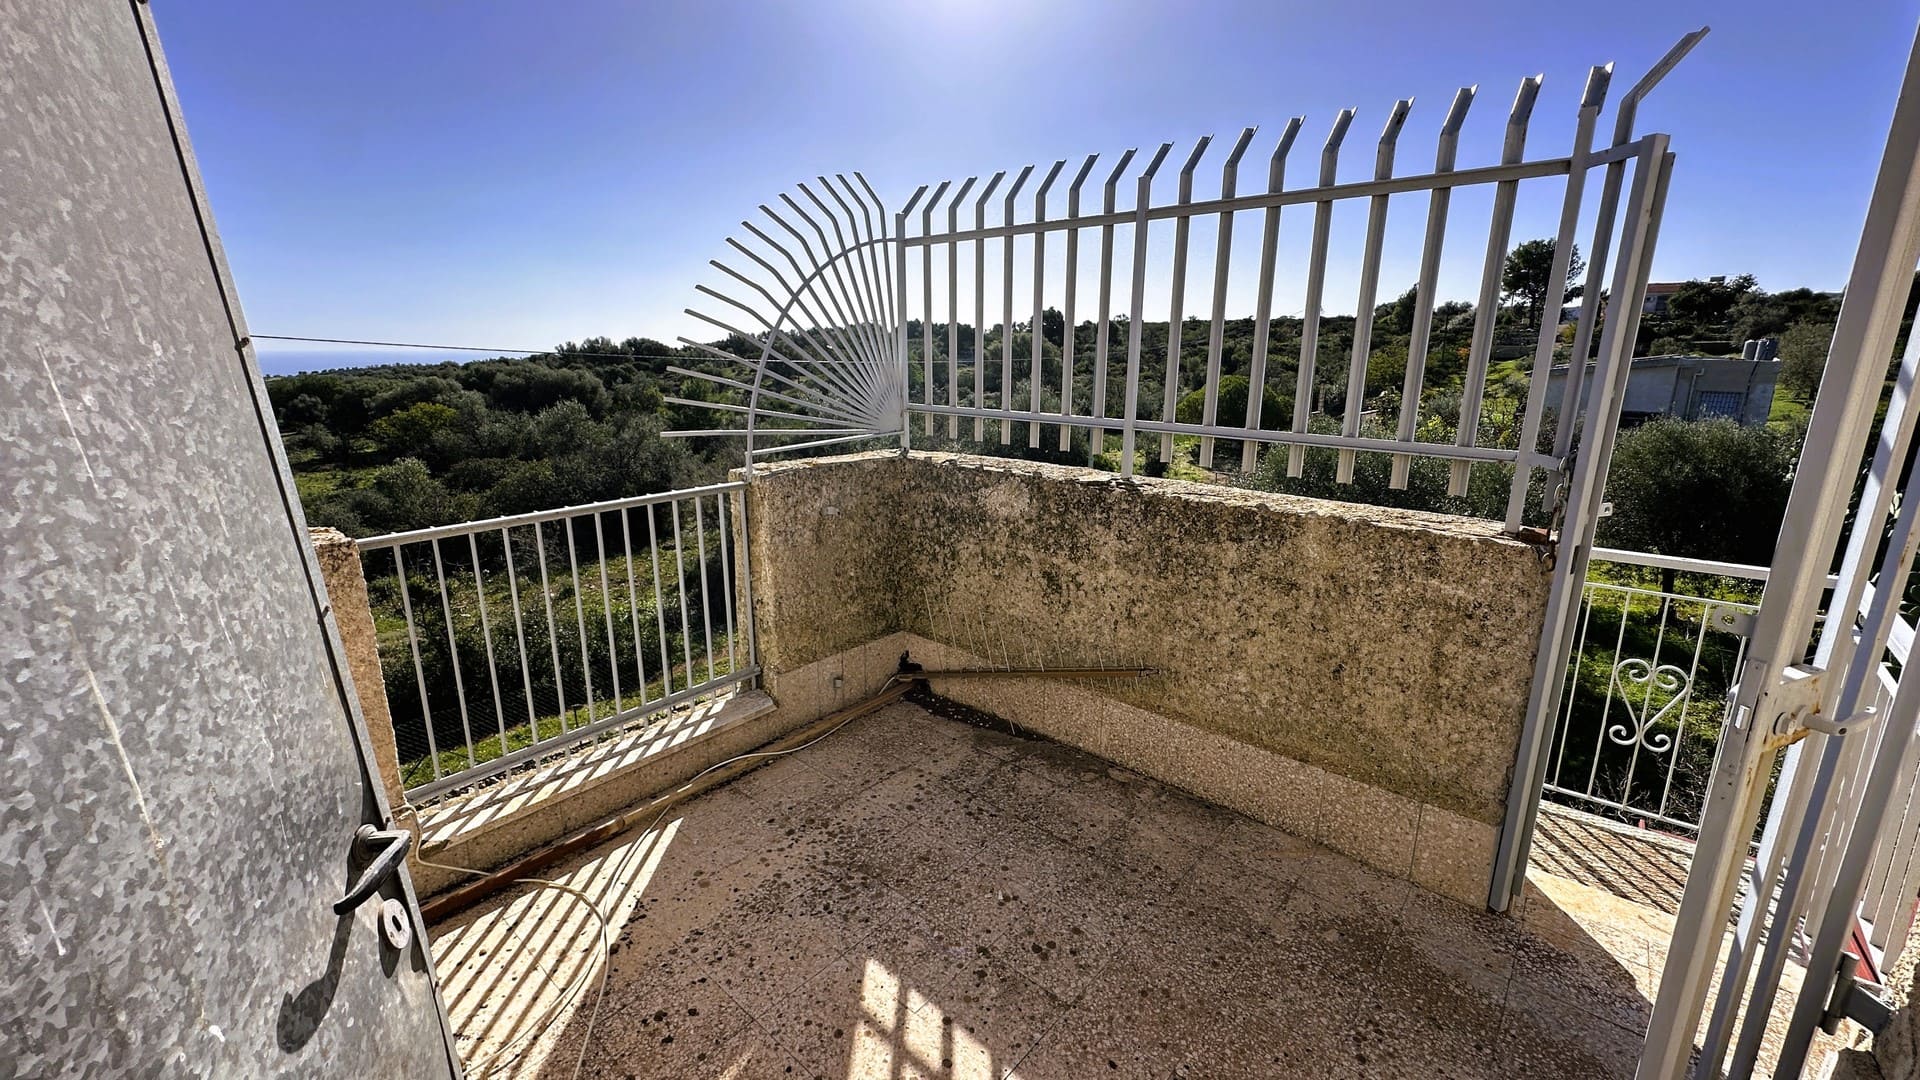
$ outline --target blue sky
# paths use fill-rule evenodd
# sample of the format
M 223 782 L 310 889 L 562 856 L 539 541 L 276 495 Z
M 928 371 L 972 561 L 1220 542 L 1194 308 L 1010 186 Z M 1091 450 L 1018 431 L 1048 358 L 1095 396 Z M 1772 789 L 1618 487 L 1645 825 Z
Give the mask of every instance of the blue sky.
M 1428 170 L 1439 120 L 1457 86 L 1481 86 L 1459 153 L 1462 167 L 1495 161 L 1504 117 L 1521 76 L 1545 73 L 1530 155 L 1564 154 L 1588 66 L 1615 60 L 1614 100 L 1681 34 L 1706 23 L 1714 31 L 1642 108 L 1640 129 L 1670 132 L 1678 160 L 1654 277 L 1659 280 L 1751 271 L 1766 288 L 1842 285 L 1916 20 L 1912 5 L 1875 0 L 1616 3 L 1599 7 L 1536 3 L 1017 3 L 1006 0 L 815 0 L 807 4 L 549 2 L 341 2 L 319 7 L 252 0 L 161 0 L 155 13 L 249 320 L 258 333 L 534 347 L 591 334 L 712 337 L 680 312 L 752 207 L 816 173 L 861 170 L 891 205 L 928 181 L 1174 142 L 1176 160 L 1204 133 L 1218 140 L 1197 174 L 1196 190 L 1218 192 L 1220 160 L 1242 126 L 1260 125 L 1248 162 L 1261 162 L 1289 116 L 1306 115 L 1289 186 L 1306 181 L 1336 110 L 1358 108 L 1340 178 L 1363 179 L 1392 100 L 1416 98 L 1400 147 L 1401 172 Z M 1471 298 L 1485 237 L 1485 202 L 1458 198 L 1441 293 Z M 1410 285 L 1426 202 L 1394 200 L 1382 296 Z M 1550 234 L 1558 195 L 1523 194 L 1514 239 Z M 1283 224 L 1281 311 L 1296 259 L 1286 243 L 1306 233 L 1303 214 Z M 1352 260 L 1336 255 L 1326 311 L 1345 309 Z M 1336 251 L 1361 228 L 1358 208 L 1336 224 Z M 1209 270 L 1190 281 L 1189 313 L 1202 306 Z M 1243 165 L 1242 191 L 1264 175 Z

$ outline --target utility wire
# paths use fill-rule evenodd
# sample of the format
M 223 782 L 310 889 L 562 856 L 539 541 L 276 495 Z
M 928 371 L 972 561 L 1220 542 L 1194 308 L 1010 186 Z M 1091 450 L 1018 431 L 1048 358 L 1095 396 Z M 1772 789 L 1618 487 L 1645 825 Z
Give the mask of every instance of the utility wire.
M 344 344 L 381 347 L 483 353 L 495 355 L 508 354 L 541 355 L 658 360 L 690 360 L 703 358 L 686 354 L 642 354 L 569 350 L 549 348 L 541 349 L 497 348 L 367 340 L 261 334 L 251 334 L 251 339 L 311 343 Z

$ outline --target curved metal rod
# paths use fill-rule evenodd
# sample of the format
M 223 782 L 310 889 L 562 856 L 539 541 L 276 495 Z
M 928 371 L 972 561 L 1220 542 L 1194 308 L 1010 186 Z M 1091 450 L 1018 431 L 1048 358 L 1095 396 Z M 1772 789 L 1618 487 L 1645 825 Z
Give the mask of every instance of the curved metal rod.
M 870 201 L 878 224 L 877 228 L 870 222 L 867 229 L 869 237 L 883 241 L 890 239 L 887 230 L 887 212 L 884 204 L 862 173 L 855 171 L 853 175 L 858 182 L 865 195 L 864 199 L 856 195 L 856 201 L 862 205 L 863 219 Z M 877 256 L 881 270 L 878 276 L 882 282 L 893 282 L 891 265 L 893 246 L 884 243 L 869 252 L 870 259 Z M 896 305 L 899 299 L 894 296 L 894 288 L 889 284 L 882 294 L 888 325 L 892 327 L 897 321 Z M 842 184 L 847 187 L 850 194 L 854 194 L 852 187 L 841 177 Z
M 769 339 L 763 342 L 761 359 L 756 362 L 743 357 L 735 357 L 753 366 L 754 375 L 750 396 L 750 406 L 757 403 L 759 394 L 770 371 L 769 358 L 776 358 L 792 366 L 792 360 L 774 350 L 771 338 L 776 335 L 784 340 L 787 335 L 776 327 L 792 324 L 792 311 L 803 292 L 798 291 L 777 313 Z M 686 313 L 750 341 L 752 336 L 724 322 L 693 309 L 688 309 Z M 881 414 L 885 415 L 888 395 L 883 388 L 855 396 L 857 400 L 871 401 Z M 747 415 L 747 454 L 754 453 L 756 424 L 755 415 L 751 411 Z M 832 261 L 854 256 L 863 247 L 884 243 L 884 240 L 873 240 L 836 254 Z M 805 290 L 826 272 L 826 268 L 816 265 L 815 269 L 802 279 L 801 290 Z M 750 307 L 710 290 L 703 290 L 746 310 L 757 318 L 762 317 Z
M 893 281 L 882 275 L 878 258 L 879 244 L 866 246 L 864 259 L 859 260 L 863 277 L 870 274 L 872 303 L 878 325 L 890 328 L 893 324 Z M 834 177 L 861 211 L 857 220 L 852 209 L 824 176 L 819 178 L 828 193 L 846 210 L 850 232 L 857 244 L 884 239 L 874 234 L 870 210 L 865 202 L 840 173 Z
M 861 313 L 863 320 L 877 331 L 879 324 L 878 310 L 870 303 L 872 295 L 870 282 L 866 280 L 864 273 L 864 263 L 859 260 L 853 260 L 854 270 L 859 273 L 849 273 L 848 280 L 861 284 L 860 288 L 850 290 L 850 305 Z M 832 227 L 836 242 L 843 251 L 849 247 L 841 228 L 840 217 L 803 182 L 796 186 L 824 213 Z M 830 186 L 826 185 L 824 178 L 820 178 L 822 185 L 827 187 L 829 194 L 834 194 Z
M 760 266 L 772 276 L 783 292 L 800 300 L 799 311 L 819 327 L 821 333 L 835 339 L 840 350 L 858 356 L 857 350 L 841 328 L 815 310 L 778 269 L 756 251 L 730 236 L 726 242 Z M 789 253 L 769 240 L 749 223 L 742 222 L 743 226 L 752 231 L 771 247 L 785 255 L 799 275 L 805 273 Z
M 831 386 L 851 399 L 861 399 L 872 395 L 872 388 L 857 376 L 857 366 L 854 361 L 821 359 L 812 370 L 824 388 Z M 696 290 L 713 295 L 752 313 L 761 324 L 793 345 L 796 351 L 812 355 L 798 342 L 776 328 L 782 321 L 781 313 L 800 299 L 799 293 L 794 294 L 784 304 L 762 290 L 777 314 L 771 319 L 748 306 L 704 286 L 696 286 Z M 803 371 L 808 370 L 806 366 L 782 355 L 782 361 Z
M 829 242 L 827 235 L 820 225 L 799 203 L 785 192 L 778 197 L 802 219 L 813 231 L 820 241 L 823 253 L 838 250 L 843 252 L 847 248 L 842 237 L 838 245 Z M 857 306 L 845 275 L 841 272 L 840 259 L 830 255 L 826 261 L 842 296 L 846 298 L 850 309 Z M 876 351 L 884 356 L 884 349 L 878 336 L 878 328 L 869 320 L 862 319 L 859 324 L 875 342 Z
M 780 309 L 781 301 L 777 299 L 759 283 L 755 282 L 717 260 L 712 260 L 710 264 L 730 275 L 761 294 L 776 311 Z M 844 364 L 846 361 L 835 361 L 831 357 L 808 352 L 808 357 L 823 366 L 823 380 L 827 371 L 832 371 L 835 364 Z M 842 392 L 857 400 L 859 396 L 852 388 L 842 386 Z M 798 349 L 806 351 L 804 346 L 787 335 L 783 335 L 785 340 L 792 341 Z
M 852 412 L 844 412 L 821 399 L 806 399 L 763 388 L 761 394 L 802 408 L 815 409 L 845 423 L 865 423 L 869 419 Z M 718 385 L 751 392 L 750 384 L 713 373 L 668 365 L 665 371 L 682 377 L 695 378 Z M 711 353 L 730 360 L 740 359 L 721 350 L 707 349 Z
M 824 294 L 836 317 L 849 326 L 848 335 L 857 340 L 862 337 L 858 322 L 841 302 L 842 297 L 826 284 L 830 265 L 838 280 L 837 263 L 846 253 L 831 254 L 825 259 L 816 256 L 805 235 L 766 205 L 761 205 L 762 212 L 788 232 L 801 246 L 802 252 L 815 269 L 802 283 L 817 294 Z M 892 369 L 885 359 L 888 354 L 883 345 L 868 334 L 868 349 L 858 352 L 871 372 L 861 372 L 861 380 L 877 387 L 884 385 L 882 372 Z M 796 208 L 790 197 L 783 195 L 783 199 Z M 825 243 L 823 232 L 820 239 Z

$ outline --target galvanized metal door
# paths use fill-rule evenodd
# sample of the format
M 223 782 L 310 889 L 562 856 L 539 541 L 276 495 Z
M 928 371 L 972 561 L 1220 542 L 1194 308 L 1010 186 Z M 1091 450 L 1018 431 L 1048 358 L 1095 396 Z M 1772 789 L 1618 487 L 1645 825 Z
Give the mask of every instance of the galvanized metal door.
M 362 754 L 366 743 L 298 507 L 145 6 L 128 0 L 18 0 L 0 8 L 0 539 L 0 926 L 0 1076 L 289 1076 L 446 1077 L 458 1074 L 405 868 L 345 915 L 334 909 L 377 852 L 354 839 L 362 825 L 383 826 L 387 808 Z

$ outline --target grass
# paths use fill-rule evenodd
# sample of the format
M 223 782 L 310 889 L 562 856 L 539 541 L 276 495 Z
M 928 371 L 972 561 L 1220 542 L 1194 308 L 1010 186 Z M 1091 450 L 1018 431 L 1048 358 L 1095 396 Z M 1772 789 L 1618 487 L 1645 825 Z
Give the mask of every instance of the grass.
M 471 763 L 465 747 L 451 748 L 400 763 L 402 785 L 409 788 L 491 761 L 544 740 L 548 740 L 622 712 L 638 708 L 665 696 L 665 677 L 651 680 L 645 688 L 624 694 L 617 702 L 601 700 L 590 706 L 582 706 L 517 724 L 497 733 L 474 742 Z M 713 679 L 723 678 L 733 672 L 733 663 L 724 653 L 726 643 L 723 635 L 714 645 Z M 673 667 L 674 685 L 679 688 L 687 686 L 687 664 L 683 661 Z M 697 660 L 691 668 L 703 675 L 707 664 Z M 597 738 L 617 733 L 617 728 Z
M 1719 738 L 1740 639 L 1732 634 L 1705 630 L 1701 621 L 1712 602 L 1752 601 L 1755 583 L 1697 575 L 1698 583 L 1679 583 L 1676 590 L 1705 598 L 1672 600 L 1662 634 L 1660 599 L 1604 589 L 1592 590 L 1589 612 L 1583 614 L 1586 639 L 1571 665 L 1568 711 L 1554 755 L 1553 783 L 1576 790 L 1586 789 L 1592 776 L 1593 793 L 1647 812 L 1688 820 L 1696 815 Z M 1644 738 L 1657 744 L 1661 736 L 1673 742 L 1663 753 L 1647 745 L 1623 745 L 1610 734 L 1617 728 L 1627 738 L 1688 689 L 1615 678 L 1616 664 L 1631 657 L 1646 660 L 1650 667 L 1668 663 L 1695 674 L 1685 704 L 1648 726 Z M 1598 564 L 1589 582 L 1657 589 L 1658 571 Z M 1665 790 L 1669 762 L 1673 762 L 1671 792 Z M 1614 815 L 1632 820 L 1640 816 L 1630 810 Z

